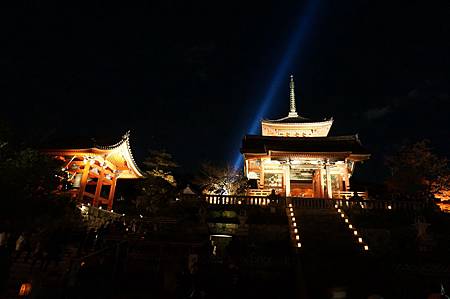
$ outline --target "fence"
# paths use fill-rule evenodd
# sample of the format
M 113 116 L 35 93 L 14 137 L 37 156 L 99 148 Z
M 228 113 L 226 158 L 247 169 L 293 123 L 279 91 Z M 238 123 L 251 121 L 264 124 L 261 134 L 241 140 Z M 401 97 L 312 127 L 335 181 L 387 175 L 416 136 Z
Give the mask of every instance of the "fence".
M 281 197 L 279 196 L 271 198 L 270 196 L 244 196 L 222 195 L 200 195 L 209 205 L 238 205 L 259 206 L 274 205 L 281 206 L 291 202 L 293 207 L 299 208 L 318 209 L 330 208 L 336 205 L 341 207 L 356 208 L 371 210 L 421 210 L 429 207 L 433 204 L 422 201 L 408 201 L 386 200 L 370 200 L 360 199 L 362 200 L 327 198 L 315 198 L 293 197 Z
M 271 204 L 274 204 L 278 205 L 283 198 L 277 197 L 271 198 L 267 196 L 243 196 L 221 195 L 204 195 L 205 199 L 208 204 L 217 205 L 256 205 L 263 206 Z

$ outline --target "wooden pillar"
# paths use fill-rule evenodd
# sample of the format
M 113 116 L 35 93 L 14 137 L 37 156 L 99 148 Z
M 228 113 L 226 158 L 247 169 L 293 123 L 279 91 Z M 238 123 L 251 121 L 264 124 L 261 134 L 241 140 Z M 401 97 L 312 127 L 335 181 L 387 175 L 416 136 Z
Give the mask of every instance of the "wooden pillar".
M 326 197 L 325 188 L 326 187 L 323 174 L 324 172 L 324 168 L 321 168 L 318 170 L 319 174 L 319 185 L 320 189 L 319 196 L 322 198 Z
M 348 191 L 350 190 L 350 186 L 349 177 L 348 169 L 346 166 L 345 171 L 344 177 L 346 188 L 347 189 L 343 191 Z
M 327 198 L 332 198 L 332 189 L 331 180 L 330 165 L 327 163 L 325 166 L 326 176 L 326 180 Z
M 81 183 L 78 195 L 78 200 L 82 200 L 86 188 L 87 180 L 89 175 L 90 167 L 90 162 L 91 161 L 87 160 L 84 165 L 83 174 L 82 173 Z
M 115 192 L 117 178 L 118 177 L 114 176 L 111 183 L 110 190 L 108 197 L 108 210 L 111 210 L 113 205 L 113 203 Z
M 262 160 L 261 163 L 261 167 L 260 180 L 258 188 L 259 187 L 263 189 L 265 188 L 264 181 L 264 166 Z
M 314 197 L 319 198 L 323 197 L 322 196 L 322 189 L 321 176 L 320 169 L 317 169 L 314 171 L 313 180 Z
M 98 206 L 99 198 L 100 198 L 101 190 L 103 183 L 105 170 L 102 166 L 97 183 L 94 198 L 93 202 L 93 206 L 96 207 Z M 101 204 L 101 201 L 100 202 Z
M 290 166 L 291 165 L 288 164 L 284 165 L 285 188 L 285 192 L 286 196 L 290 196 L 291 195 L 290 192 L 291 192 L 290 187 Z
M 244 173 L 246 178 L 248 179 L 249 165 L 249 160 L 247 159 L 245 159 L 244 168 Z

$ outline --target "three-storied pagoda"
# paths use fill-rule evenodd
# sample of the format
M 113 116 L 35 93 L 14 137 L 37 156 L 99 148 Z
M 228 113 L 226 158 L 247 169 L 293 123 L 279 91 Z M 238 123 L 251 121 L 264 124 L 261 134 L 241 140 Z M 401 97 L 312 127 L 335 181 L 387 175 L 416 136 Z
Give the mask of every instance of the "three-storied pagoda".
M 99 146 L 94 144 L 90 147 L 80 148 L 49 149 L 43 151 L 61 160 L 64 164 L 63 170 L 66 176 L 63 180 L 64 184 L 61 191 L 70 193 L 78 202 L 84 203 L 88 203 L 95 207 L 104 207 L 111 211 L 112 207 L 118 178 L 119 179 L 136 179 L 144 177 L 144 173 L 140 170 L 135 161 L 131 152 L 129 138 L 131 132 L 127 132 L 118 143 L 108 146 Z
M 362 146 L 357 135 L 329 137 L 328 134 L 333 122 L 332 118 L 319 121 L 314 121 L 299 115 L 296 110 L 296 105 L 293 76 L 291 74 L 290 87 L 290 111 L 287 117 L 275 120 L 262 120 L 261 124 L 262 130 L 262 135 L 246 135 L 243 140 L 241 151 L 244 157 L 244 169 L 246 177 L 253 182 L 254 189 L 249 190 L 249 195 L 264 195 L 270 193 L 273 188 L 279 194 L 290 196 L 325 198 L 347 198 L 351 195 L 349 179 L 355 170 L 355 163 L 369 159 L 370 155 Z

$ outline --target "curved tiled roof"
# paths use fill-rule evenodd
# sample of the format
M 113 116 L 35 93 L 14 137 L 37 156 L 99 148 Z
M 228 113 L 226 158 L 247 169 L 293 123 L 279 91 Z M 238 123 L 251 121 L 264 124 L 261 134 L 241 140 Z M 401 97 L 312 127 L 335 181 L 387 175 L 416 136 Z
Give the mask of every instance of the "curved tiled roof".
M 264 119 L 263 122 L 268 123 L 288 123 L 292 124 L 303 123 L 315 123 L 329 121 L 333 119 L 314 120 L 311 120 L 311 119 L 300 116 L 294 116 L 296 117 L 290 116 L 286 116 L 286 117 L 274 120 L 272 120 Z
M 242 143 L 241 153 L 246 154 L 252 153 L 257 154 L 266 154 L 270 151 L 301 152 L 310 153 L 315 152 L 319 152 L 323 153 L 328 152 L 348 152 L 354 154 L 369 155 L 369 153 L 362 145 L 357 135 L 353 135 L 329 137 L 303 137 L 299 138 L 281 137 L 268 136 L 250 135 L 246 135 L 243 140 Z

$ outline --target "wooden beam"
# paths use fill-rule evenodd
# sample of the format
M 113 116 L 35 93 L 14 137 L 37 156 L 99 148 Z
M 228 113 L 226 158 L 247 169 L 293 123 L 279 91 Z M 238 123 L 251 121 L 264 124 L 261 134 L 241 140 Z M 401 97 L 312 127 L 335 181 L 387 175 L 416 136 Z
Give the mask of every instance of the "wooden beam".
M 113 203 L 115 192 L 117 178 L 115 175 L 112 180 L 112 181 L 108 197 L 108 210 L 111 210 L 113 205 Z
M 104 170 L 105 169 L 101 168 L 99 177 L 98 177 L 95 194 L 93 202 L 93 206 L 96 207 L 97 207 L 98 203 L 98 198 L 100 197 L 102 185 L 103 185 L 104 174 Z
M 80 200 L 80 202 L 83 198 L 83 195 L 85 191 L 88 177 L 89 176 L 90 164 L 89 160 L 87 161 L 86 161 L 84 165 L 83 174 L 81 180 L 81 184 L 80 189 L 78 195 L 78 200 Z

